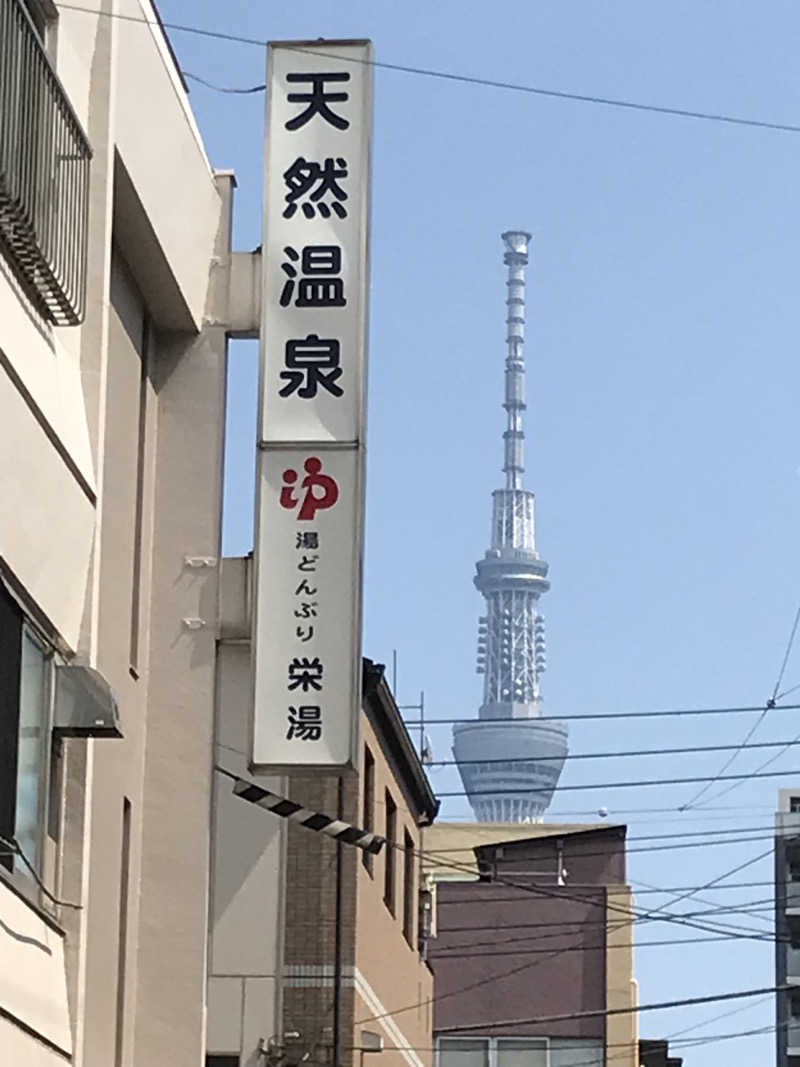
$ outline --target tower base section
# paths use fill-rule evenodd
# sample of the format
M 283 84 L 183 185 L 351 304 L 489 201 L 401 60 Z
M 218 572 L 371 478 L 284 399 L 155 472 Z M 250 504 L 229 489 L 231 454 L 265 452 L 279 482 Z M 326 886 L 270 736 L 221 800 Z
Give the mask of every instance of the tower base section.
M 568 750 L 566 725 L 560 721 L 535 718 L 504 719 L 480 720 L 458 724 L 453 729 L 454 742 L 453 751 L 464 787 L 477 820 L 481 822 L 538 822 L 549 806 Z

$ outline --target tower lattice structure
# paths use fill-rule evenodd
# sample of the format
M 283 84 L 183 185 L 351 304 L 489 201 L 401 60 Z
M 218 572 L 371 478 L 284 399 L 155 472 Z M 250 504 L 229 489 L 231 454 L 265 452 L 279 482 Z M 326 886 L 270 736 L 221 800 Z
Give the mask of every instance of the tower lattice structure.
M 491 546 L 476 566 L 475 585 L 485 599 L 485 614 L 479 619 L 477 671 L 484 676 L 483 702 L 476 722 L 463 722 L 454 727 L 454 753 L 468 798 L 479 821 L 537 821 L 548 807 L 567 753 L 567 729 L 562 722 L 542 718 L 540 680 L 545 668 L 544 621 L 539 611 L 539 597 L 549 589 L 548 564 L 537 554 L 535 542 L 534 493 L 523 486 L 524 460 L 525 364 L 524 360 L 525 288 L 530 233 L 510 231 L 502 235 L 507 276 L 507 344 L 504 405 L 507 415 L 504 445 L 505 488 L 493 491 Z

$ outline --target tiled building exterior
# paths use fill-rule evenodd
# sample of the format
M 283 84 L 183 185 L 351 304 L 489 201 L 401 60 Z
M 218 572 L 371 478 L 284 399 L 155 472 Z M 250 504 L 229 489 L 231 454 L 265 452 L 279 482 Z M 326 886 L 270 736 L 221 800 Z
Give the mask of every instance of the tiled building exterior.
M 612 1061 L 622 1067 L 638 1067 L 638 1033 L 636 1017 L 637 989 L 633 974 L 633 903 L 625 872 L 625 827 L 542 824 L 443 824 L 435 825 L 426 835 L 426 865 L 436 884 L 436 937 L 432 939 L 429 956 L 435 975 L 435 1031 L 440 1067 L 597 1067 Z

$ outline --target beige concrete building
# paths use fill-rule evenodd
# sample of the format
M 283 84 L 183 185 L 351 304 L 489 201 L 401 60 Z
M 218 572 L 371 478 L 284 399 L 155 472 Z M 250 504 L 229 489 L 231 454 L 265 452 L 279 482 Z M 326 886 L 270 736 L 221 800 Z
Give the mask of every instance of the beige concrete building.
M 434 1029 L 440 1067 L 597 1067 L 612 1061 L 622 1067 L 639 1067 L 637 987 L 633 972 L 633 935 L 635 915 L 631 890 L 626 877 L 625 826 L 604 824 L 439 823 L 425 832 L 425 873 L 435 886 L 435 936 L 430 943 L 429 956 L 434 973 L 435 1005 Z
M 210 812 L 229 244 L 233 176 L 211 170 L 177 67 L 150 0 L 83 0 L 80 10 L 58 9 L 48 0 L 0 0 L 0 511 L 0 1062 L 11 1067 L 201 1065 L 205 1047 Z M 116 696 L 121 737 L 114 734 L 109 687 Z
M 209 1067 L 272 1064 L 360 1064 L 365 1055 L 375 1067 L 427 1067 L 432 1061 L 432 974 L 424 958 L 425 940 L 420 925 L 420 830 L 434 819 L 437 805 L 381 668 L 365 660 L 360 772 L 342 778 L 340 798 L 338 777 L 322 774 L 258 780 L 259 784 L 308 808 L 385 836 L 388 842 L 376 857 L 281 819 L 232 795 L 231 782 L 221 775 L 215 781 L 208 1029 Z M 226 558 L 223 567 L 219 646 L 217 752 L 220 766 L 247 779 L 247 740 L 251 690 L 249 636 L 250 560 Z
M 372 858 L 240 800 L 216 767 L 247 776 L 248 720 L 252 701 L 249 562 L 219 560 L 227 337 L 258 333 L 257 256 L 230 253 L 233 175 L 210 168 L 172 51 L 149 0 L 84 0 L 79 10 L 58 9 L 48 0 L 0 0 L 0 904 L 0 1063 L 21 1067 L 275 1067 L 303 1062 L 349 1067 L 369 1055 L 390 1067 L 431 1063 L 432 980 L 420 931 L 419 832 L 435 815 L 436 803 L 380 669 L 366 664 L 361 769 L 342 780 L 316 776 L 261 781 L 285 796 L 385 835 L 390 843 Z

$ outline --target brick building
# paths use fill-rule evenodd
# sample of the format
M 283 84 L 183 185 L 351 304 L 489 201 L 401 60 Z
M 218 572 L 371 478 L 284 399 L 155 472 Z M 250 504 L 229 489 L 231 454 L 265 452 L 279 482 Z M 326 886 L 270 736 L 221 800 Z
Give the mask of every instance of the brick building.
M 240 1063 L 261 1067 L 257 1049 L 264 1048 L 275 1064 L 336 1064 L 349 1067 L 371 1051 L 374 1067 L 422 1067 L 432 1062 L 432 974 L 421 953 L 419 916 L 421 828 L 435 818 L 437 803 L 380 666 L 364 660 L 360 771 L 341 778 L 335 776 L 320 774 L 258 779 L 258 784 L 309 808 L 383 835 L 388 842 L 376 857 L 242 802 L 231 793 L 230 782 L 221 777 L 215 791 L 212 860 L 212 922 L 210 948 L 208 1067 Z M 228 559 L 223 564 L 218 673 L 217 753 L 225 767 L 248 778 L 246 760 L 250 690 L 249 611 L 250 560 Z

